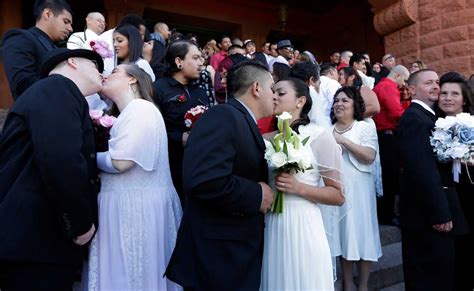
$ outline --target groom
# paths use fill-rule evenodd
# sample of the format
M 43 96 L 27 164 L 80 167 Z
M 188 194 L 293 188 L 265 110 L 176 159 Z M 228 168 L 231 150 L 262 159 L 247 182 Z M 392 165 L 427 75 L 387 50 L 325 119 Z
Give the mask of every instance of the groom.
M 49 52 L 41 70 L 42 79 L 30 86 L 13 105 L 7 117 L 3 131 L 0 136 L 0 287 L 1 291 L 22 290 L 71 290 L 77 272 L 87 251 L 86 243 L 93 237 L 97 223 L 97 195 L 101 186 L 96 165 L 94 131 L 89 115 L 89 109 L 84 96 L 96 93 L 102 88 L 102 78 L 103 62 L 101 57 L 92 51 L 80 49 L 74 50 L 59 48 Z
M 234 67 L 229 71 L 227 86 L 229 95 L 236 97 L 226 104 L 215 106 L 205 113 L 193 129 L 186 145 L 183 163 L 183 180 L 187 200 L 181 225 L 178 234 L 177 243 L 166 272 L 168 278 L 189 290 L 259 290 L 263 250 L 264 213 L 270 208 L 273 198 L 272 190 L 266 183 L 268 178 L 267 167 L 264 157 L 265 146 L 257 126 L 256 120 L 273 115 L 273 79 L 265 66 L 256 61 L 246 61 Z
M 426 69 L 412 74 L 408 80 L 409 88 L 413 101 L 400 120 L 399 129 L 400 153 L 404 166 L 402 178 L 400 198 L 400 211 L 402 239 L 402 251 L 405 286 L 407 291 L 416 290 L 453 290 L 454 250 L 455 235 L 465 234 L 468 228 L 466 223 L 455 191 L 452 184 L 452 176 L 450 169 L 446 170 L 441 164 L 437 164 L 429 139 L 436 120 L 435 113 L 432 108 L 437 100 L 440 90 L 436 72 Z

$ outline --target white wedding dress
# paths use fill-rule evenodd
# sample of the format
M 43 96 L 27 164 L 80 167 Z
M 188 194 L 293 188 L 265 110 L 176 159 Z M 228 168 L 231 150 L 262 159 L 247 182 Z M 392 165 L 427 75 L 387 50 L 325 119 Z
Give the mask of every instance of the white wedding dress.
M 103 291 L 136 290 L 181 290 L 179 286 L 163 277 L 165 270 L 174 247 L 182 212 L 178 196 L 172 183 L 168 161 L 167 138 L 163 119 L 157 108 L 150 102 L 140 99 L 135 99 L 126 106 L 113 125 L 109 142 L 109 151 L 112 159 L 131 160 L 136 164 L 128 171 L 118 174 L 101 173 L 102 186 L 98 197 L 99 211 L 99 223 L 98 230 L 90 246 L 89 258 L 83 269 L 82 289 Z
M 283 213 L 279 214 L 267 213 L 265 220 L 266 224 L 265 231 L 261 286 L 261 291 L 298 290 L 334 290 L 332 261 L 330 249 L 319 205 L 294 194 L 286 193 L 283 206 Z M 321 186 L 323 176 L 341 182 L 341 156 L 340 149 L 331 133 L 316 125 L 311 124 L 298 128 L 302 137 L 311 136 L 309 141 L 314 154 L 312 162 L 313 169 L 297 173 L 295 176 L 298 181 L 315 186 Z

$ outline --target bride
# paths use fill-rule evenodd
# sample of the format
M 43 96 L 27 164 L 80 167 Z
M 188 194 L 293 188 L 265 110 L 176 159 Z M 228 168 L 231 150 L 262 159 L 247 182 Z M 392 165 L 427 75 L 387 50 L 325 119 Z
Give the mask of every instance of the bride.
M 261 286 L 260 290 L 334 290 L 332 260 L 320 209 L 318 204 L 341 205 L 345 202 L 341 189 L 341 168 L 342 158 L 340 149 L 331 133 L 320 127 L 310 123 L 308 116 L 312 103 L 308 88 L 304 82 L 298 79 L 289 78 L 274 84 L 274 98 L 275 106 L 274 113 L 278 115 L 285 111 L 290 112 L 293 118 L 291 128 L 304 137 L 309 136 L 309 143 L 314 155 L 312 162 L 313 169 L 295 174 L 282 174 L 274 178 L 274 188 L 286 193 L 283 208 L 283 213 L 279 214 L 270 213 L 266 215 L 266 222 Z
M 181 207 L 176 191 L 172 183 L 168 160 L 167 137 L 163 119 L 159 111 L 150 100 L 152 91 L 151 78 L 135 64 L 123 64 L 116 67 L 104 82 L 102 92 L 113 102 L 120 112 L 110 132 L 109 151 L 97 153 L 97 164 L 101 171 L 102 186 L 98 197 L 99 211 L 99 224 L 97 233 L 91 244 L 88 265 L 84 265 L 82 285 L 82 290 L 180 290 L 180 287 L 163 277 L 167 265 L 175 244 L 177 231 L 181 217 Z

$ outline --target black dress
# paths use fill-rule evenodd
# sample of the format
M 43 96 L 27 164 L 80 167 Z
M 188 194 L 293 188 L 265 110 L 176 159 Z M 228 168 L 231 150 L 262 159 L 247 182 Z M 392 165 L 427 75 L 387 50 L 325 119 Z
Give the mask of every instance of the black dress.
M 461 172 L 459 183 L 456 183 L 456 188 L 463 211 L 470 229 L 468 234 L 460 236 L 456 239 L 455 273 L 455 291 L 462 291 L 467 290 L 472 291 L 474 288 L 474 280 L 472 279 L 474 274 L 474 268 L 465 266 L 470 266 L 474 259 L 474 236 L 473 232 L 474 226 L 474 185 L 470 181 L 474 182 L 474 165 L 466 168 L 463 164 Z

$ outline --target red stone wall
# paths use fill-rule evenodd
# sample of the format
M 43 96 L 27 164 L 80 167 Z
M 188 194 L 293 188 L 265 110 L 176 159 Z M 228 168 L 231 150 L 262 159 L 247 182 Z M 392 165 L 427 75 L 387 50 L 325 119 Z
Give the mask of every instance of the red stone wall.
M 412 62 L 419 59 L 426 63 L 428 67 L 434 69 L 440 74 L 450 71 L 457 71 L 462 73 L 468 77 L 474 73 L 474 0 L 400 0 L 395 2 L 404 4 L 407 6 L 411 5 L 415 7 L 414 23 L 400 28 L 395 31 L 385 35 L 384 40 L 386 53 L 392 53 L 396 55 L 399 62 L 407 66 Z

